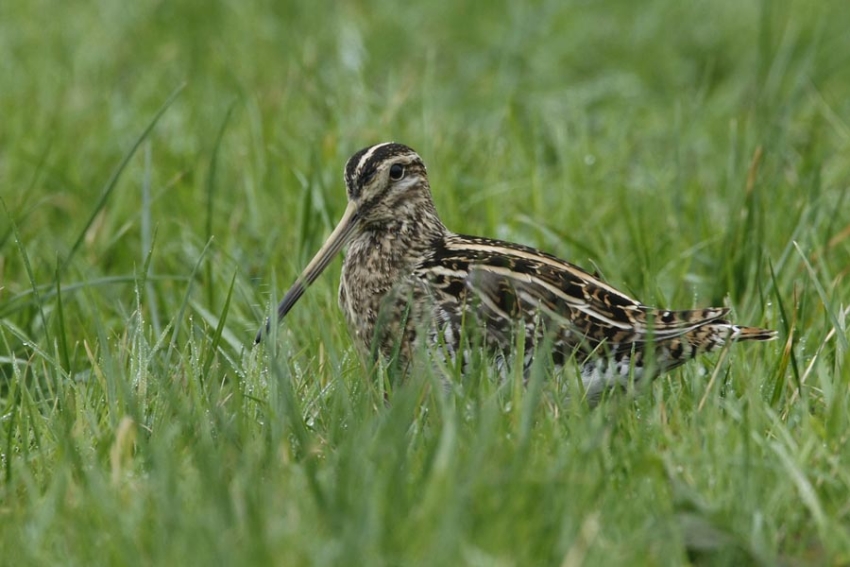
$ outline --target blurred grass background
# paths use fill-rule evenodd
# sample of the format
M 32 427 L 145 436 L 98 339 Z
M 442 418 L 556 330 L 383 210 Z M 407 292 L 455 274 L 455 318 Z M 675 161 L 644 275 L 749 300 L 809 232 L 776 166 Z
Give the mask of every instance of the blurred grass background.
M 850 266 L 850 4 L 835 1 L 599 2 L 434 2 L 415 6 L 386 2 L 92 2 L 85 5 L 46 1 L 0 3 L 0 514 L 0 564 L 302 564 L 438 565 L 723 564 L 840 564 L 850 562 L 848 444 L 847 277 Z M 316 251 L 345 206 L 341 167 L 357 148 L 391 139 L 417 148 L 429 168 L 436 205 L 449 229 L 531 244 L 600 272 L 612 283 L 653 305 L 681 308 L 729 304 L 741 322 L 777 328 L 782 338 L 768 346 L 744 345 L 676 372 L 636 400 L 612 399 L 593 412 L 562 396 L 569 376 L 521 387 L 490 380 L 487 367 L 448 398 L 434 393 L 430 377 L 413 377 L 384 403 L 385 380 L 367 374 L 356 360 L 336 301 L 339 261 L 317 282 L 265 349 L 251 350 L 251 339 L 266 310 Z

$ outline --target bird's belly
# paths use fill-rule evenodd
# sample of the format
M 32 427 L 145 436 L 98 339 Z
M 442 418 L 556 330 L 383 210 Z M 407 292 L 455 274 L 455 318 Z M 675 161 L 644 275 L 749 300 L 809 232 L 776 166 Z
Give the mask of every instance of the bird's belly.
M 339 302 L 353 338 L 360 352 L 370 357 L 381 355 L 386 359 L 397 358 L 403 363 L 408 362 L 420 339 L 429 345 L 454 347 L 459 335 L 459 329 L 455 329 L 448 323 L 450 318 L 443 306 L 436 306 L 426 284 L 409 274 L 394 280 L 374 280 L 368 285 L 363 285 L 363 279 L 346 277 L 344 273 L 340 283 Z M 459 312 L 454 318 L 460 320 Z

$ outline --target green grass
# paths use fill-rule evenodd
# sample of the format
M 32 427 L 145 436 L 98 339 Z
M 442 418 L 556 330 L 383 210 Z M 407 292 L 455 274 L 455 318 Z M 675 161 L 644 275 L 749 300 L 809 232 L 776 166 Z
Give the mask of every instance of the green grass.
M 850 562 L 850 361 L 847 324 L 850 293 L 850 5 L 842 1 L 456 2 L 440 1 L 407 6 L 392 2 L 14 2 L 0 2 L 0 500 L 0 564 L 548 565 L 843 564 Z M 347 157 L 362 146 L 391 139 L 416 147 L 428 165 L 438 209 L 451 229 L 532 244 L 601 273 L 613 284 L 654 305 L 679 308 L 729 304 L 740 322 L 777 328 L 781 339 L 766 345 L 741 345 L 663 377 L 639 398 L 612 397 L 592 411 L 563 395 L 575 376 L 498 383 L 485 365 L 465 377 L 464 386 L 444 396 L 432 376 L 413 376 L 403 383 L 363 371 L 336 304 L 339 261 L 317 282 L 263 348 L 251 349 L 253 335 L 268 309 L 320 245 L 346 204 L 340 171 Z

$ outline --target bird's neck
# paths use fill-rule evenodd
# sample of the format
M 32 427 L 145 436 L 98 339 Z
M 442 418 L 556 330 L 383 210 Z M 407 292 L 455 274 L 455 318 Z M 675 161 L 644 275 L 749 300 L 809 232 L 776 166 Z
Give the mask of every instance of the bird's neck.
M 439 218 L 431 201 L 424 203 L 420 202 L 406 210 L 399 210 L 396 216 L 367 224 L 361 233 L 352 240 L 348 247 L 346 263 L 349 266 L 355 265 L 368 266 L 389 278 L 402 277 L 431 252 L 437 243 L 446 237 L 448 231 Z
M 438 216 L 432 202 L 428 200 L 399 210 L 397 215 L 390 219 L 373 227 L 369 227 L 377 237 L 389 239 L 396 242 L 396 246 L 402 247 L 412 253 L 431 249 L 436 241 L 445 237 L 447 230 Z

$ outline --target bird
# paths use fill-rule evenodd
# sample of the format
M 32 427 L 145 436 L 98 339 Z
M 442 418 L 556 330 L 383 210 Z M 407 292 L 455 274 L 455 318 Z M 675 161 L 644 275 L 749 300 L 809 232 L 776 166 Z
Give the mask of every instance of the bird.
M 582 268 L 534 248 L 501 240 L 453 233 L 443 224 L 436 210 L 425 165 L 418 153 L 406 145 L 387 141 L 361 149 L 348 160 L 343 171 L 348 205 L 330 236 L 282 298 L 277 309 L 278 321 L 283 320 L 309 287 L 342 249 L 346 249 L 339 286 L 339 304 L 358 350 L 368 359 L 393 360 L 407 366 L 418 346 L 432 348 L 447 360 L 468 362 L 472 348 L 483 348 L 500 369 L 520 356 L 526 376 L 540 346 L 546 345 L 556 371 L 572 363 L 579 370 L 586 400 L 598 400 L 605 391 L 651 379 L 703 354 L 737 341 L 767 341 L 777 337 L 773 330 L 730 323 L 728 307 L 681 310 L 656 309 L 640 303 Z M 255 345 L 269 329 L 269 319 L 256 335 Z

